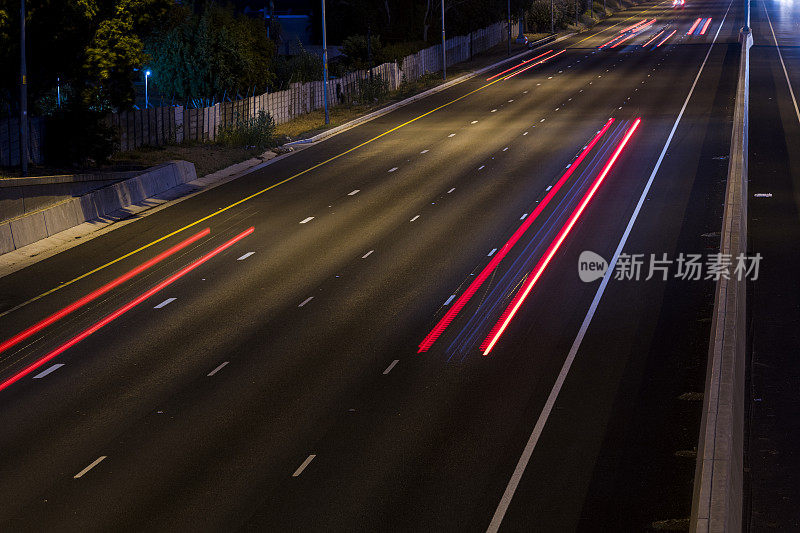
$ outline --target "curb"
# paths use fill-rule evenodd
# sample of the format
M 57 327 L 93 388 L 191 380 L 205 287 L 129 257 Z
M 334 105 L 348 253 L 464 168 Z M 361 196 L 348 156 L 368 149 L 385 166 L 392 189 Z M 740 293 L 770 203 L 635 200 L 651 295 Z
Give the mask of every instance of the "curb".
M 708 356 L 702 418 L 698 445 L 690 528 L 692 532 L 725 532 L 742 530 L 743 510 L 743 480 L 746 342 L 746 279 L 721 279 L 717 282 Z M 733 257 L 747 252 L 748 104 L 749 94 L 749 49 L 753 44 L 752 32 L 740 31 L 740 40 L 742 45 L 734 114 L 720 251 Z

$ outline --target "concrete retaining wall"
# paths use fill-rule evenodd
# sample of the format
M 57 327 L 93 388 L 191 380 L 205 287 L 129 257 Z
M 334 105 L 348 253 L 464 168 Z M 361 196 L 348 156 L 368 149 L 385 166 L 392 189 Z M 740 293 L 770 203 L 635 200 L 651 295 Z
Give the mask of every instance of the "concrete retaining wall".
M 746 279 L 729 279 L 721 279 L 717 284 L 712 322 L 702 420 L 698 445 L 691 522 L 691 532 L 731 532 L 742 531 L 746 341 Z M 749 49 L 752 44 L 752 34 L 748 31 L 741 34 L 742 47 L 733 126 L 720 251 L 734 258 L 747 252 L 747 188 L 749 65 Z
M 0 223 L 0 254 L 4 254 L 88 221 L 106 218 L 116 219 L 125 217 L 124 208 L 136 204 L 197 178 L 194 164 L 184 161 L 172 161 L 149 169 L 139 175 L 92 191 L 81 196 L 67 199 L 49 207 L 25 214 Z

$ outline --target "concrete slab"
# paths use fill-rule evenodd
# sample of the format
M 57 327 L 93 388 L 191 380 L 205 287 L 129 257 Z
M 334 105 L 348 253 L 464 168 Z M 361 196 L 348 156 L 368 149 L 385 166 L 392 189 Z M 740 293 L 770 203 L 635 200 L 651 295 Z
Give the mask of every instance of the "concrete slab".
M 71 201 L 67 201 L 44 210 L 43 212 L 45 220 L 47 235 L 50 236 L 65 230 L 78 224 L 78 222 L 74 208 Z
M 43 212 L 36 212 L 10 222 L 14 244 L 16 248 L 23 247 L 36 241 L 48 237 L 47 233 L 45 220 Z

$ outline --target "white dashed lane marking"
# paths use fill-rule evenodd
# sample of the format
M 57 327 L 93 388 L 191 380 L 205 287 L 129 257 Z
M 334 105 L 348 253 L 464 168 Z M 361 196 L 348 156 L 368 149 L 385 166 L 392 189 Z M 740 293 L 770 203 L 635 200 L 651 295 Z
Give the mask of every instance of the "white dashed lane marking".
M 85 475 L 88 472 L 108 456 L 100 456 L 91 463 L 77 474 L 74 477 L 74 479 L 78 479 Z
M 452 188 L 448 191 L 447 192 L 448 194 L 452 193 L 455 189 L 455 187 Z
M 34 376 L 33 375 L 33 379 L 40 379 L 48 375 L 63 366 L 65 365 L 63 364 L 55 364 L 45 370 Z
M 421 215 L 417 215 L 415 216 L 409 220 L 411 221 L 409 222 L 413 222 L 417 220 L 420 216 Z
M 298 307 L 302 307 L 304 306 L 311 301 L 314 297 L 313 296 L 308 298 L 299 304 Z
M 395 360 L 383 371 L 383 375 L 387 375 L 396 365 L 399 361 L 400 360 Z
M 374 250 L 370 250 L 370 251 L 366 253 L 366 254 L 362 256 L 362 259 L 365 259 L 374 252 Z
M 245 254 L 238 258 L 237 257 L 237 261 L 241 261 L 245 260 L 251 256 L 254 255 L 255 252 L 249 252 Z
M 214 369 L 209 373 L 208 372 L 207 377 L 210 377 L 214 375 L 227 365 L 229 364 L 229 361 L 225 361 Z
M 349 193 L 348 192 L 348 196 L 352 196 L 357 194 L 361 191 L 357 189 L 355 190 L 354 190 Z
M 453 294 L 448 298 L 444 304 L 444 306 L 446 306 L 450 304 L 455 297 L 457 295 Z
M 317 456 L 314 454 L 310 454 L 306 459 L 300 466 L 292 475 L 292 477 L 298 477 L 304 470 L 314 459 Z
M 497 251 L 497 248 L 493 248 L 488 254 L 487 256 L 490 257 Z
M 390 173 L 395 171 L 398 170 L 398 167 L 394 167 L 388 170 L 389 174 Z
M 300 224 L 305 224 L 309 222 L 315 218 L 316 217 L 310 216 L 300 222 Z
M 177 298 L 172 297 L 165 300 L 159 304 L 155 306 L 154 305 L 154 309 L 160 309 L 164 307 L 177 299 Z

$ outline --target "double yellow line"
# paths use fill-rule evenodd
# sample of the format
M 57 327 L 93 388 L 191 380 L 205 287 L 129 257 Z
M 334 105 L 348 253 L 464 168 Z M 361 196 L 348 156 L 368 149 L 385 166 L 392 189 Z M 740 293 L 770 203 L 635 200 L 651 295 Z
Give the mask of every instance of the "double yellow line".
M 353 147 L 265 188 L 258 191 L 212 213 L 133 250 L 119 257 L 61 284 L 22 303 L 0 314 L 0 318 L 61 289 L 109 267 L 178 234 L 202 223 L 218 215 L 236 207 L 275 188 L 336 160 L 385 136 L 453 104 L 504 79 L 499 78 L 416 117 L 386 131 Z M 577 45 L 587 40 L 613 28 L 629 20 L 654 9 L 665 2 L 666 0 L 640 13 L 629 17 L 575 43 Z

